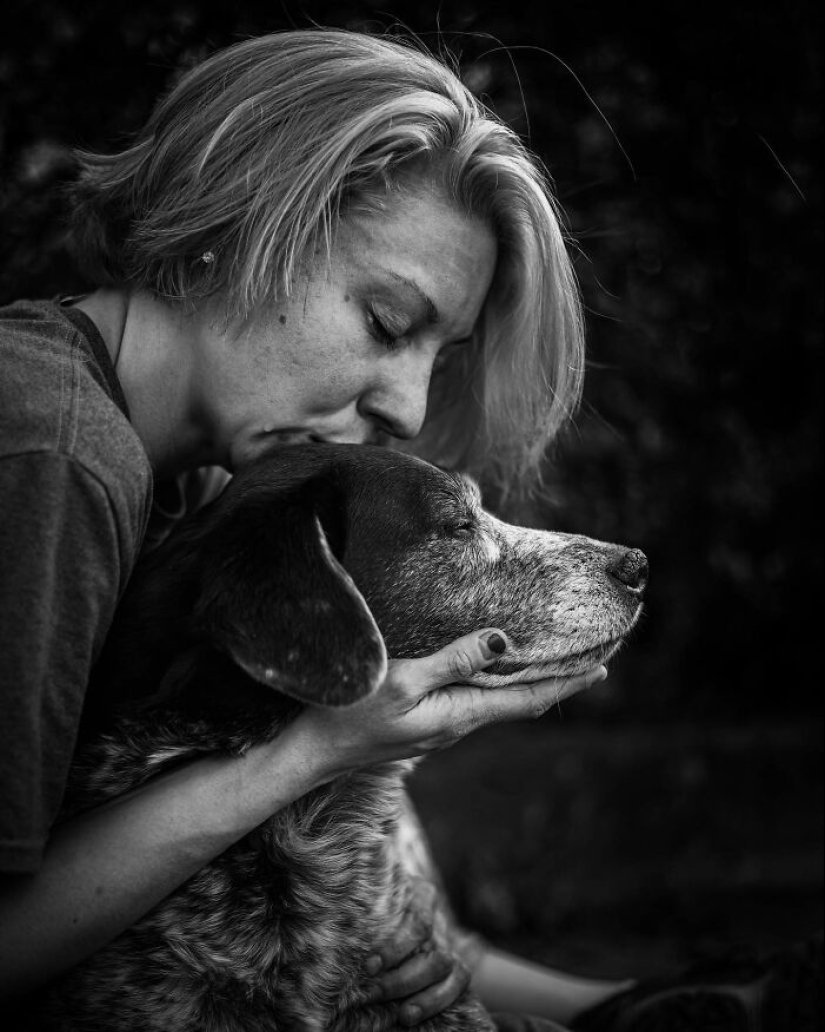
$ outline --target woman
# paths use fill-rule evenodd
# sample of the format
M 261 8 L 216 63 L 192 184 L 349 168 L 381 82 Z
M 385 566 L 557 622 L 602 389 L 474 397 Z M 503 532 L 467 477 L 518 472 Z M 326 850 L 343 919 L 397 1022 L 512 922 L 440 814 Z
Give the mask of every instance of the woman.
M 577 404 L 583 364 L 578 297 L 553 202 L 540 172 L 514 134 L 486 113 L 445 66 L 413 48 L 357 34 L 313 31 L 262 37 L 218 54 L 191 72 L 164 98 L 131 149 L 114 156 L 83 155 L 75 197 L 74 244 L 96 290 L 80 299 L 11 305 L 0 314 L 3 428 L 0 475 L 2 505 L 0 601 L 6 671 L 3 776 L 0 988 L 5 996 L 33 987 L 101 947 L 233 842 L 283 806 L 348 769 L 446 746 L 474 727 L 535 716 L 606 675 L 603 667 L 569 682 L 550 682 L 500 694 L 452 688 L 507 648 L 503 630 L 481 629 L 428 658 L 393 664 L 383 688 L 367 705 L 335 712 L 307 711 L 275 743 L 255 748 L 242 758 L 211 757 L 165 775 L 114 804 L 53 828 L 89 674 L 139 550 L 153 544 L 174 518 L 206 497 L 214 466 L 232 473 L 274 441 L 413 441 L 421 454 L 496 478 L 504 490 L 534 474 L 549 441 Z M 404 1001 L 400 1020 L 411 1025 L 445 1008 L 467 985 L 464 965 L 426 949 L 407 960 L 426 937 L 415 915 L 364 971 L 382 998 Z M 567 979 L 482 948 L 473 951 L 476 989 L 492 1009 L 527 1011 L 564 1022 L 614 994 L 618 986 Z

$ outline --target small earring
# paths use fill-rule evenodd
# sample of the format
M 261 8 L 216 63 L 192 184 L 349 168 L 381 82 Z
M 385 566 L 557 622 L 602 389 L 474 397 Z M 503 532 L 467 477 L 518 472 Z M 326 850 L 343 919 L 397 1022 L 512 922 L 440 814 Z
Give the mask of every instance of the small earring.
M 200 257 L 201 262 L 207 265 L 211 265 L 216 261 L 216 257 L 215 253 L 211 250 L 206 250 Z

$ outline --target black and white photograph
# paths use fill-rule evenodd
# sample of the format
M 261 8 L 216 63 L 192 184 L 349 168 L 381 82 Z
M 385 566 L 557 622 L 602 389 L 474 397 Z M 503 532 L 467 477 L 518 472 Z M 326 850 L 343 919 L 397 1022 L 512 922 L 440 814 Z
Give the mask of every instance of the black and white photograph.
M 6 0 L 0 34 L 0 1027 L 18 1032 L 818 1032 L 825 1024 L 823 953 L 825 858 L 822 671 L 823 609 L 823 19 L 816 3 L 422 0 Z

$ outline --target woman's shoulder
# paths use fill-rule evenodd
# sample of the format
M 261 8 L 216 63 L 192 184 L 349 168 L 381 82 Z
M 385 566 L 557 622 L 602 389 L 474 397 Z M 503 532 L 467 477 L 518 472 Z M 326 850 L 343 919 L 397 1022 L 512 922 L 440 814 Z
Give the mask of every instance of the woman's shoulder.
M 151 469 L 144 448 L 129 421 L 127 407 L 108 355 L 92 323 L 54 301 L 19 301 L 0 309 L 0 461 L 27 456 L 32 463 L 58 456 L 98 481 L 121 516 L 144 523 L 151 495 Z

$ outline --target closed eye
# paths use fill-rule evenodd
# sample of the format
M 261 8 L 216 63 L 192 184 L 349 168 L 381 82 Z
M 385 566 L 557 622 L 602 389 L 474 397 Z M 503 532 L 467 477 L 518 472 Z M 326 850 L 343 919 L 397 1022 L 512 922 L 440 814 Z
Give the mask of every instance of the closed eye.
M 408 331 L 397 332 L 391 328 L 381 319 L 373 308 L 368 307 L 366 316 L 368 329 L 370 333 L 377 341 L 381 343 L 389 350 L 396 350 L 399 346 L 399 344 Z
M 450 535 L 454 537 L 465 538 L 475 535 L 476 530 L 476 523 L 471 520 L 467 520 L 452 524 L 447 528 Z

